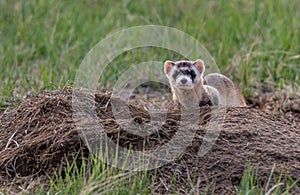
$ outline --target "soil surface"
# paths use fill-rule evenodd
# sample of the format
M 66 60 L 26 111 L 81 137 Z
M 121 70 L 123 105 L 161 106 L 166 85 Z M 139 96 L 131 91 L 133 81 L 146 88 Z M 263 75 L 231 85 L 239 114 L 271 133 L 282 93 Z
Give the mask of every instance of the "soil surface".
M 265 186 L 268 178 L 272 178 L 269 187 L 282 175 L 282 183 L 287 182 L 291 179 L 297 181 L 300 177 L 300 106 L 299 97 L 291 97 L 278 93 L 271 93 L 247 99 L 249 107 L 245 108 L 229 107 L 220 109 L 216 107 L 202 107 L 200 112 L 194 112 L 198 118 L 195 124 L 185 124 L 181 119 L 185 112 L 171 105 L 166 106 L 168 113 L 162 113 L 158 110 L 155 116 L 166 115 L 164 121 L 154 121 L 155 124 L 161 123 L 158 128 L 147 128 L 148 132 L 143 136 L 135 134 L 122 128 L 126 124 L 132 124 L 136 127 L 146 126 L 150 124 L 151 117 L 144 104 L 134 97 L 129 107 L 130 117 L 115 119 L 111 102 L 123 105 L 122 101 L 116 98 L 111 98 L 109 94 L 103 94 L 89 95 L 83 91 L 76 90 L 77 97 L 74 101 L 82 101 L 84 97 L 95 102 L 94 109 L 97 112 L 88 114 L 85 121 L 81 121 L 80 115 L 73 116 L 75 110 L 87 114 L 80 103 L 78 107 L 72 107 L 72 88 L 65 89 L 51 92 L 43 92 L 34 97 L 26 99 L 18 108 L 5 111 L 0 117 L 0 188 L 5 189 L 9 192 L 16 192 L 21 190 L 34 191 L 41 182 L 47 187 L 49 180 L 47 175 L 52 173 L 60 168 L 66 167 L 66 159 L 70 164 L 76 156 L 79 167 L 83 158 L 88 159 L 90 152 L 81 138 L 78 129 L 84 130 L 86 135 L 96 132 L 95 141 L 100 133 L 104 133 L 109 139 L 125 148 L 131 148 L 136 151 L 147 150 L 155 150 L 172 140 L 176 140 L 174 144 L 169 146 L 176 151 L 176 147 L 183 145 L 180 141 L 182 135 L 193 133 L 193 138 L 181 154 L 176 155 L 174 160 L 154 170 L 150 170 L 148 174 L 153 175 L 154 189 L 157 193 L 196 193 L 201 191 L 230 194 L 234 194 L 249 164 L 257 173 L 258 183 L 261 187 Z M 208 130 L 216 119 L 222 121 L 214 125 L 222 131 L 210 131 L 211 137 L 216 137 L 216 143 L 206 137 Z M 300 183 L 298 182 L 291 192 L 300 194 Z M 203 148 L 211 146 L 207 153 L 203 152 Z M 95 129 L 101 129 L 98 133 Z M 176 189 L 173 188 L 176 181 Z M 180 128 L 184 124 L 184 129 Z

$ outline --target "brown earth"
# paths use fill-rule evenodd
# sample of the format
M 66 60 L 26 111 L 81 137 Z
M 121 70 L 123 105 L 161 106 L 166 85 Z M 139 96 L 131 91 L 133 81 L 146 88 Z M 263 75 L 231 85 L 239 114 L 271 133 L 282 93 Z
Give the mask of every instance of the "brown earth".
M 272 93 L 265 96 L 259 96 L 248 99 L 249 108 L 226 108 L 225 121 L 221 124 L 222 130 L 216 142 L 208 153 L 201 157 L 198 153 L 200 145 L 208 142 L 202 140 L 207 130 L 211 116 L 219 112 L 219 108 L 203 107 L 199 119 L 199 125 L 186 125 L 186 130 L 195 132 L 192 144 L 173 162 L 166 164 L 156 170 L 148 171 L 153 176 L 154 188 L 157 193 L 174 193 L 174 178 L 176 182 L 176 193 L 184 193 L 203 191 L 219 193 L 234 193 L 249 163 L 254 170 L 257 170 L 258 183 L 262 188 L 272 172 L 274 175 L 269 186 L 274 185 L 275 178 L 283 174 L 282 182 L 288 182 L 287 175 L 293 180 L 300 180 L 300 104 L 299 99 Z M 43 182 L 46 187 L 49 182 L 47 175 L 58 170 L 60 166 L 66 167 L 66 158 L 70 163 L 78 155 L 77 162 L 79 166 L 83 158 L 88 158 L 89 152 L 79 135 L 75 125 L 76 117 L 72 118 L 72 89 L 67 88 L 59 91 L 41 93 L 35 97 L 26 99 L 18 108 L 6 111 L 0 118 L 0 189 L 9 189 L 13 191 L 18 191 L 22 188 L 29 190 L 35 190 L 34 185 Z M 132 134 L 122 129 L 122 125 L 117 123 L 112 112 L 110 95 L 95 94 L 97 123 L 113 141 L 117 141 L 124 147 L 131 147 L 135 150 L 154 149 L 173 139 L 179 129 L 180 117 L 180 111 L 170 107 L 167 117 L 162 126 L 146 136 L 140 136 Z M 140 106 L 130 105 L 130 113 L 132 117 L 128 119 L 124 118 L 123 123 L 134 123 L 138 125 L 143 125 L 149 123 L 149 113 Z M 299 181 L 291 193 L 300 193 L 300 185 Z

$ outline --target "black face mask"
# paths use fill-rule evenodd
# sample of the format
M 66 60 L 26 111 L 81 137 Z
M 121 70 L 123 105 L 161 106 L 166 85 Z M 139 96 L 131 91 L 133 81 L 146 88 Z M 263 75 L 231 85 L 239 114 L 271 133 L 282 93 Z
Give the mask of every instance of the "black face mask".
M 196 76 L 196 74 L 194 70 L 177 70 L 175 71 L 174 72 L 172 76 L 175 81 L 176 79 L 179 75 L 185 75 L 191 78 L 193 82 Z

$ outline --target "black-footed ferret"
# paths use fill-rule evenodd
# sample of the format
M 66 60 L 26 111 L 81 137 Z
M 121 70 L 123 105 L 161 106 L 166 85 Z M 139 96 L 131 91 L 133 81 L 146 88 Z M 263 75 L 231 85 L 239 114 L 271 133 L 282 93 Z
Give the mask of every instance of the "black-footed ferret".
M 212 73 L 207 75 L 203 78 L 203 74 L 205 70 L 204 62 L 200 59 L 193 62 L 191 61 L 180 61 L 174 62 L 170 61 L 166 61 L 164 65 L 164 71 L 169 81 L 173 95 L 173 99 L 175 103 L 180 104 L 186 108 L 190 108 L 196 106 L 211 105 L 234 106 L 247 106 L 244 98 L 241 92 L 233 82 L 227 77 L 221 74 L 216 73 Z

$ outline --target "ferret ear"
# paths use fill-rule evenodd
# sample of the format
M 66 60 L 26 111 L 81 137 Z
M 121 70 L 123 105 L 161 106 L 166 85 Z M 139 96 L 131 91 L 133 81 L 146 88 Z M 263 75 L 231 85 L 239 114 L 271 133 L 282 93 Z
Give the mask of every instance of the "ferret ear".
M 174 67 L 175 63 L 173 62 L 168 60 L 168 62 L 167 60 L 164 64 L 164 70 L 165 74 L 169 74 L 170 71 L 173 65 Z
M 197 59 L 194 63 L 193 61 L 193 65 L 195 65 L 197 69 L 198 69 L 201 74 L 204 73 L 205 69 L 204 61 L 200 59 Z

